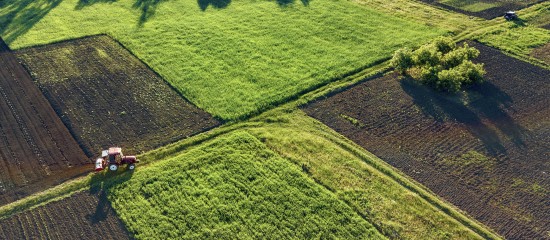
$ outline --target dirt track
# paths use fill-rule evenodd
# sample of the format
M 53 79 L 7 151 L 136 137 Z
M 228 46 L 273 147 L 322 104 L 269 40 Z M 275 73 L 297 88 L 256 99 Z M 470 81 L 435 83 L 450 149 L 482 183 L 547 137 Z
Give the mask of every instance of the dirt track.
M 116 214 L 107 199 L 103 190 L 92 194 L 88 192 L 78 193 L 68 198 L 55 202 L 24 212 L 14 215 L 6 219 L 0 220 L 0 239 L 68 239 L 72 240 L 77 239 L 130 239 L 128 232 L 122 222 L 117 218 Z
M 0 38 L 0 205 L 10 202 L 47 188 L 88 171 L 92 166 L 82 166 L 91 163 L 42 94 L 32 81 L 31 77 Z
M 409 80 L 398 81 L 397 75 L 393 74 L 370 80 L 323 100 L 312 103 L 304 108 L 307 113 L 323 122 L 428 187 L 436 193 L 451 202 L 509 239 L 546 239 L 550 238 L 550 157 L 550 71 L 532 65 L 509 57 L 494 49 L 475 43 L 470 43 L 482 51 L 479 60 L 487 65 L 487 83 L 471 89 L 463 96 L 449 96 L 432 91 Z
M 110 37 L 103 35 L 21 50 L 17 53 L 29 70 L 35 80 L 58 114 L 82 147 L 88 156 L 97 156 L 101 150 L 113 145 L 122 146 L 126 154 L 134 154 L 153 149 L 212 128 L 221 123 L 208 114 L 185 100 L 164 81 L 143 63 Z

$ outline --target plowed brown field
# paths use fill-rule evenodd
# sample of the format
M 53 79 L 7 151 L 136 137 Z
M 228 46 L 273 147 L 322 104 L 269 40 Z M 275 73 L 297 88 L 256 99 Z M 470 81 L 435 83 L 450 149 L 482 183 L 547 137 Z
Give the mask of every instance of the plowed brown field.
M 494 49 L 475 43 L 470 43 L 481 51 L 479 61 L 485 63 L 487 82 L 462 94 L 451 96 L 433 91 L 410 80 L 399 81 L 396 73 L 369 80 L 328 98 L 314 102 L 303 108 L 306 112 L 349 138 L 426 186 L 441 196 L 506 237 L 512 239 L 550 239 L 550 155 L 550 71 L 546 70 L 507 56 Z
M 130 239 L 127 229 L 119 219 L 107 199 L 103 190 L 95 194 L 91 194 L 86 192 L 78 193 L 68 198 L 58 201 L 24 212 L 13 215 L 6 219 L 0 220 L 0 239 L 110 239 Z
M 156 74 L 143 63 L 110 37 L 102 35 L 21 50 L 17 54 L 29 70 L 46 97 L 89 157 L 96 155 L 102 150 L 115 144 L 124 148 L 124 152 L 133 154 L 153 149 L 214 127 L 221 124 L 207 113 L 196 107 L 184 99 Z
M 52 186 L 89 170 L 90 166 L 82 166 L 91 162 L 84 154 L 81 149 L 40 91 L 34 84 L 29 74 L 17 60 L 15 56 L 0 38 L 0 205 L 7 203 Z
M 445 8 L 450 10 L 468 15 L 474 16 L 487 19 L 492 19 L 498 17 L 503 17 L 505 12 L 510 11 L 516 11 L 547 0 L 524 0 L 520 1 L 500 0 L 478 0 L 474 1 L 470 0 L 459 0 L 447 1 L 447 2 L 439 0 L 421 0 L 421 1 L 440 7 Z M 483 4 L 492 5 L 492 7 L 479 11 L 469 11 L 467 6 L 472 4 Z

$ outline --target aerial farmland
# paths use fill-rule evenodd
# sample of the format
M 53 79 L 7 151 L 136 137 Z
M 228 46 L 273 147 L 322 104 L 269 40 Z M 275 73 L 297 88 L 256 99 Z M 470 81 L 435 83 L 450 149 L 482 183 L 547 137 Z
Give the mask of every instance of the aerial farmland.
M 265 1 L 197 0 L 5 0 L 0 3 L 0 239 L 471 239 L 550 239 L 550 1 L 452 0 L 283 0 Z

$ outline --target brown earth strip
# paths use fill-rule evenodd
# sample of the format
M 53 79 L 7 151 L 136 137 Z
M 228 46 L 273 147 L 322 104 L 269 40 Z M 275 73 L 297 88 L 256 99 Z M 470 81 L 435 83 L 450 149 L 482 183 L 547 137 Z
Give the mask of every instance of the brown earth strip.
M 494 49 L 475 43 L 469 43 L 481 51 L 478 61 L 485 63 L 487 82 L 462 94 L 451 96 L 433 91 L 410 80 L 399 81 L 397 74 L 390 74 L 383 77 L 370 80 L 328 98 L 314 102 L 304 107 L 304 111 L 357 143 L 429 188 L 436 193 L 509 239 L 550 239 L 550 121 L 550 71 L 507 56 Z
M 128 231 L 123 224 L 118 218 L 109 201 L 107 200 L 105 192 L 102 190 L 95 193 L 85 192 L 78 193 L 68 198 L 58 201 L 24 212 L 9 217 L 0 221 L 0 239 L 110 239 L 130 239 Z
M 101 150 L 114 145 L 123 147 L 125 153 L 134 154 L 153 149 L 207 130 L 221 124 L 209 114 L 196 107 L 184 99 L 153 71 L 118 43 L 107 36 L 101 35 L 21 50 L 16 53 L 31 73 L 36 82 L 63 121 L 81 145 L 88 156 L 97 156 Z
M 420 0 L 420 1 L 442 8 L 467 15 L 478 17 L 486 19 L 492 19 L 498 17 L 503 17 L 507 11 L 517 11 L 530 6 L 543 2 L 548 0 L 543 0 L 529 1 L 533 3 L 525 3 L 520 1 L 514 2 L 499 0 L 486 0 L 482 2 L 495 3 L 500 3 L 500 6 L 491 8 L 478 12 L 472 12 L 441 3 L 437 0 Z
M 0 38 L 0 205 L 22 198 L 38 191 L 43 190 L 88 171 L 91 166 L 83 166 L 91 163 L 42 94 L 33 82 L 31 77 L 4 42 Z

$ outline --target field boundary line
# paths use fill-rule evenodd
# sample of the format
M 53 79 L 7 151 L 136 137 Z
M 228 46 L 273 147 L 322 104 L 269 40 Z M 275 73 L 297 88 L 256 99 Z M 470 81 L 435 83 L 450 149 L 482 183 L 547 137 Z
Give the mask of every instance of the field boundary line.
M 492 230 L 479 222 L 452 204 L 443 199 L 424 186 L 408 176 L 396 168 L 390 165 L 378 157 L 367 150 L 359 146 L 355 143 L 336 132 L 330 134 L 322 130 L 321 135 L 324 137 L 355 156 L 360 159 L 383 175 L 386 176 L 405 188 L 418 195 L 424 200 L 436 208 L 470 229 L 485 239 L 504 239 Z M 317 120 L 312 118 L 315 121 L 322 123 Z M 431 195 L 435 197 L 430 197 Z

